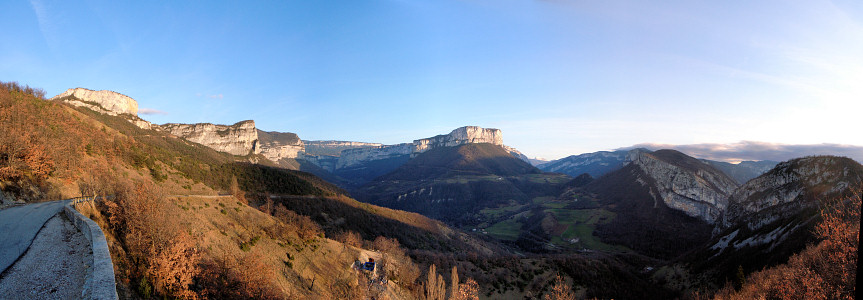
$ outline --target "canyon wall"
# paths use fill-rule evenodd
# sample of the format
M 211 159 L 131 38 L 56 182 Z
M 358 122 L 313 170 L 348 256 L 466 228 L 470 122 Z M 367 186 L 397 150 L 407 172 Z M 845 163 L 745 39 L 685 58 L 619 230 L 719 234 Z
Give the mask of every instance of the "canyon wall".
M 666 206 L 683 212 L 690 216 L 700 218 L 712 225 L 717 221 L 728 205 L 728 197 L 737 187 L 736 182 L 725 174 L 700 161 L 673 150 L 661 150 L 652 153 L 639 149 L 629 151 L 627 159 L 651 178 L 638 179 L 644 183 L 653 182 L 651 193 L 656 200 L 661 200 Z
M 190 141 L 204 145 L 218 151 L 229 153 L 235 155 L 244 155 L 261 153 L 257 146 L 258 136 L 254 121 L 250 120 L 245 120 L 232 125 L 216 125 L 208 123 L 186 124 L 167 123 L 159 126 L 164 130 L 172 134 L 186 139 Z

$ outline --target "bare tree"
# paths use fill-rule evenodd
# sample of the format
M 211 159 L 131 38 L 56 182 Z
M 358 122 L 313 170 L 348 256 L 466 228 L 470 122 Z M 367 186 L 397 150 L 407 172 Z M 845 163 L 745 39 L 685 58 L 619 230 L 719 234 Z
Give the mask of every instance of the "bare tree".
M 423 286 L 424 295 L 422 295 L 424 300 L 444 300 L 446 295 L 446 284 L 444 281 L 443 277 L 436 272 L 436 267 L 433 263 L 429 268 L 427 276 L 427 282 Z
M 451 277 L 450 288 L 448 294 L 450 299 L 455 299 L 459 291 L 459 280 L 457 268 L 456 266 L 453 266 L 451 270 Z
M 552 291 L 548 294 L 544 295 L 546 300 L 574 300 L 575 298 L 571 291 L 571 288 L 559 274 L 555 280 L 554 286 L 552 287 Z

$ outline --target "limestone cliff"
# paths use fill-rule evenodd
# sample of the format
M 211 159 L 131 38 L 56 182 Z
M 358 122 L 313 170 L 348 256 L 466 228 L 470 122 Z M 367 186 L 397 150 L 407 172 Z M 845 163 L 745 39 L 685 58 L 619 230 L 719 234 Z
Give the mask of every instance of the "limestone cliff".
M 82 88 L 77 88 L 73 89 L 69 89 L 63 93 L 56 96 L 50 99 L 52 101 L 61 101 L 76 106 L 83 106 L 102 113 L 113 115 L 127 114 L 137 116 L 138 108 L 137 102 L 131 98 L 125 95 L 111 91 L 104 90 L 100 91 L 95 91 Z
M 491 129 L 474 126 L 464 126 L 456 129 L 445 135 L 440 135 L 429 138 L 415 140 L 411 143 L 407 143 L 392 145 L 368 145 L 358 146 L 354 148 L 342 150 L 335 168 L 338 169 L 356 166 L 369 161 L 388 159 L 405 155 L 410 155 L 410 157 L 414 157 L 419 154 L 438 147 L 452 147 L 466 144 L 477 143 L 487 143 L 505 147 L 509 153 L 516 155 L 526 161 L 526 157 L 513 148 L 503 146 L 501 129 Z
M 324 140 L 326 141 L 302 141 L 305 145 L 305 154 L 312 156 L 340 156 L 343 150 L 359 148 L 381 147 L 383 145 L 379 143 L 373 143 L 346 141 Z
M 820 206 L 819 200 L 827 200 L 833 195 L 844 192 L 850 187 L 863 182 L 863 166 L 848 158 L 828 156 L 817 156 L 797 159 L 780 163 L 772 170 L 758 177 L 751 180 L 730 195 L 729 206 L 723 218 L 723 226 L 729 226 L 743 223 L 751 230 L 755 230 L 776 220 L 794 215 L 803 209 Z
M 161 125 L 162 129 L 172 134 L 186 139 L 190 141 L 204 145 L 218 151 L 225 152 L 235 155 L 244 155 L 261 153 L 258 144 L 258 133 L 253 120 L 245 120 L 232 125 L 216 125 L 208 123 L 186 124 L 182 124 L 170 123 Z
M 282 159 L 293 159 L 298 157 L 301 153 L 305 151 L 305 146 L 303 141 L 294 133 L 277 132 L 273 131 L 269 132 L 265 131 L 257 130 L 258 143 L 259 153 L 275 163 Z
M 640 168 L 649 178 L 643 178 L 642 184 L 652 183 L 653 187 L 651 193 L 655 201 L 661 200 L 666 206 L 683 212 L 690 216 L 699 218 L 712 224 L 719 218 L 728 205 L 728 197 L 737 187 L 736 182 L 725 174 L 707 164 L 673 150 L 660 150 L 653 153 L 638 149 L 629 152 L 628 159 L 634 165 Z
M 138 104 L 134 99 L 122 94 L 107 90 L 97 91 L 81 88 L 69 89 L 63 93 L 49 99 L 49 101 L 57 101 L 80 107 L 84 107 L 100 113 L 116 116 L 120 116 L 136 126 L 143 129 L 159 129 L 158 125 L 155 125 L 137 116 L 138 108 Z
M 445 135 L 439 135 L 434 137 L 416 140 L 413 141 L 413 145 L 412 156 L 437 147 L 450 147 L 472 143 L 488 143 L 500 146 L 504 145 L 503 144 L 502 134 L 500 129 L 483 128 L 476 126 L 464 126 L 456 129 Z

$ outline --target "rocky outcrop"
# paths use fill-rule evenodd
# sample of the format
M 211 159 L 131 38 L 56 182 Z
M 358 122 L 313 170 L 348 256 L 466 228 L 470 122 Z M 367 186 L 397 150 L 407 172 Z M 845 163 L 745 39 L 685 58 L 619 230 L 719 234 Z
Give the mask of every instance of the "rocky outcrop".
M 515 148 L 510 146 L 502 145 L 505 151 L 506 151 L 513 156 L 532 165 L 533 165 L 530 159 L 525 155 Z
M 725 174 L 707 164 L 673 150 L 661 150 L 651 153 L 647 151 L 637 149 L 629 152 L 627 159 L 650 177 L 646 182 L 652 182 L 655 189 L 654 200 L 661 200 L 666 206 L 683 212 L 690 216 L 699 218 L 711 224 L 716 222 L 728 205 L 728 197 L 737 187 L 736 182 Z
M 723 218 L 723 225 L 729 227 L 735 224 L 745 224 L 751 231 L 760 228 L 776 220 L 792 216 L 804 209 L 818 207 L 820 199 L 828 199 L 837 194 L 847 192 L 848 188 L 863 181 L 863 166 L 848 158 L 828 156 L 818 156 L 796 159 L 780 163 L 770 171 L 746 183 L 730 195 L 729 206 Z
M 305 151 L 305 146 L 303 141 L 294 133 L 275 132 L 275 131 L 270 132 L 258 130 L 257 131 L 259 153 L 268 159 L 274 162 L 277 162 L 282 159 L 296 159 L 301 153 Z
M 184 138 L 190 141 L 204 145 L 218 151 L 225 152 L 235 155 L 241 155 L 256 154 L 260 151 L 257 145 L 258 141 L 258 133 L 253 120 L 245 120 L 232 125 L 216 125 L 208 123 L 186 124 L 182 124 L 170 123 L 161 125 L 162 129 L 176 136 Z
M 60 101 L 75 106 L 80 106 L 89 108 L 95 111 L 115 116 L 117 115 L 126 114 L 137 116 L 138 108 L 137 102 L 131 98 L 125 95 L 111 91 L 103 90 L 97 91 L 81 88 L 69 89 L 63 93 L 56 96 L 50 99 L 52 101 Z
M 159 129 L 158 125 L 155 125 L 137 116 L 138 108 L 138 104 L 134 99 L 122 94 L 107 90 L 97 91 L 81 88 L 69 89 L 63 93 L 49 99 L 49 101 L 57 101 L 80 107 L 84 107 L 100 113 L 116 116 L 121 116 L 131 123 L 140 128 L 149 130 L 152 129 Z
M 500 129 L 483 128 L 476 126 L 465 126 L 454 130 L 446 135 L 439 135 L 434 137 L 416 140 L 413 141 L 413 145 L 412 156 L 437 147 L 450 147 L 472 143 L 488 143 L 501 146 L 503 145 L 502 134 Z

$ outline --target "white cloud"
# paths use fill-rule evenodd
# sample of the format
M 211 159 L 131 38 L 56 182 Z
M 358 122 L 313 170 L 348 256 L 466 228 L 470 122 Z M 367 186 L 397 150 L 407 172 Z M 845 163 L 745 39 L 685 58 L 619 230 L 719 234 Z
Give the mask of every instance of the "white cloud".
M 155 115 L 160 114 L 164 115 L 168 114 L 167 112 L 159 110 L 148 108 L 140 108 L 138 111 L 139 114 L 150 115 Z

